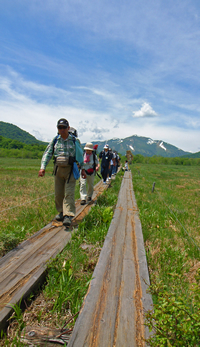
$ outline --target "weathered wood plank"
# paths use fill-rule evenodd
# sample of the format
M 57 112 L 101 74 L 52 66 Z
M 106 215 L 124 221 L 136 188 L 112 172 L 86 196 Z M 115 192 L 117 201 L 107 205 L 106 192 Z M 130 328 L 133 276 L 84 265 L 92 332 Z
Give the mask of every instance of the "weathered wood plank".
M 59 226 L 54 226 L 52 222 L 26 240 L 10 252 L 0 259 L 0 276 L 1 280 L 0 287 L 0 328 L 3 328 L 7 324 L 7 320 L 12 312 L 12 308 L 8 305 L 18 303 L 22 297 L 26 297 L 34 288 L 44 275 L 46 268 L 46 264 L 50 259 L 55 257 L 65 246 L 69 241 L 71 237 L 71 233 L 66 231 L 66 228 L 62 226 L 62 223 L 56 223 L 61 225 Z M 89 204 L 84 206 L 80 205 L 80 199 L 76 201 L 76 215 L 73 221 L 72 226 L 76 223 L 76 219 L 81 219 L 83 217 L 85 209 L 87 214 L 89 210 L 97 198 L 104 190 L 108 188 L 108 185 L 103 185 L 100 180 L 94 188 L 93 201 Z
M 9 292 L 8 298 L 12 297 L 14 292 L 20 288 L 28 280 L 30 276 L 32 276 L 39 266 L 47 262 L 49 258 L 54 257 L 66 244 L 69 240 L 70 233 L 66 234 L 65 230 L 62 228 L 57 228 L 56 232 L 52 229 L 52 235 L 49 235 L 48 240 L 45 236 L 44 240 L 45 242 L 41 242 L 41 245 L 36 242 L 37 249 L 34 244 L 27 248 L 23 255 L 22 260 L 20 257 L 17 262 L 16 259 L 13 259 L 14 263 L 12 268 L 9 267 L 10 272 L 8 270 L 6 274 L 6 266 L 3 270 L 4 275 L 1 282 L 0 287 L 0 308 L 2 303 L 1 297 L 4 292 L 4 301 L 5 299 L 5 294 Z
M 78 347 L 85 346 L 90 347 L 111 346 L 122 347 L 146 346 L 144 340 L 148 335 L 148 330 L 145 328 L 143 314 L 152 304 L 151 296 L 147 293 L 147 286 L 149 279 L 147 265 L 143 259 L 145 254 L 141 226 L 139 222 L 137 207 L 133 192 L 132 183 L 132 177 L 130 172 L 126 172 L 122 183 L 114 216 L 112 221 L 101 252 L 98 263 L 95 269 L 92 280 L 81 311 L 76 323 L 68 347 Z M 140 262 L 139 254 L 143 256 Z M 145 279 L 146 283 L 141 284 Z

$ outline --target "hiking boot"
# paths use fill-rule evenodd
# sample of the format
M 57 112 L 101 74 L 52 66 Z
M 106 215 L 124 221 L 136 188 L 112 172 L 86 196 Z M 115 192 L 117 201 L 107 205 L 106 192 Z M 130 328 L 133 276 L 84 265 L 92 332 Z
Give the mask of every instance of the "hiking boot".
M 63 225 L 67 227 L 69 227 L 71 224 L 72 217 L 70 216 L 65 216 L 63 220 Z
M 60 213 L 56 215 L 55 219 L 58 221 L 63 221 L 63 212 L 60 212 Z
M 89 197 L 87 198 L 87 202 L 89 202 L 93 199 L 90 197 Z
M 80 204 L 83 205 L 87 204 L 86 203 L 86 200 L 82 200 Z

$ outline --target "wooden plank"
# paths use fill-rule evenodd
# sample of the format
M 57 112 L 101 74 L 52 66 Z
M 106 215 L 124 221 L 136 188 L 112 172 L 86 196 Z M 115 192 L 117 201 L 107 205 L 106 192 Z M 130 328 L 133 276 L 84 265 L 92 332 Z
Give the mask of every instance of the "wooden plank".
M 1 268 L 1 279 L 2 283 L 0 285 L 0 295 L 3 288 L 4 290 L 3 282 L 5 277 L 7 277 L 10 272 L 16 273 L 19 272 L 20 274 L 20 268 L 24 262 L 28 260 L 30 256 L 35 254 L 36 253 L 52 239 L 52 237 L 54 238 L 56 234 L 60 232 L 61 228 L 56 228 L 51 226 L 51 228 L 47 229 L 47 233 L 43 234 L 41 232 L 41 237 L 39 238 L 35 238 L 33 242 L 24 243 L 24 245 L 20 247 L 18 252 L 11 258 L 7 261 L 2 261 Z M 35 266 L 31 262 L 29 265 L 31 268 Z
M 7 320 L 13 310 L 9 305 L 18 303 L 22 297 L 26 297 L 43 277 L 46 269 L 46 264 L 50 259 L 55 257 L 65 246 L 69 241 L 71 237 L 71 233 L 66 231 L 66 228 L 60 223 L 55 223 L 60 226 L 55 226 L 53 222 L 51 222 L 27 240 L 26 240 L 10 252 L 0 259 L 0 276 L 1 280 L 0 287 L 0 328 L 3 328 L 7 324 Z M 108 185 L 103 185 L 100 180 L 94 188 L 93 201 L 84 206 L 80 205 L 80 199 L 76 201 L 76 215 L 72 223 L 72 228 L 76 223 L 76 219 L 82 220 L 81 219 L 84 215 L 84 210 L 87 213 L 98 197 L 104 190 L 108 188 Z
M 143 313 L 147 308 L 151 307 L 152 303 L 151 297 L 147 292 L 146 284 L 142 284 L 144 278 L 148 285 L 149 279 L 147 264 L 143 260 L 145 254 L 141 226 L 139 226 L 139 220 L 136 202 L 134 198 L 132 183 L 132 177 L 130 172 L 125 172 L 121 187 L 115 212 L 107 235 L 88 291 L 68 345 L 70 347 L 78 347 L 85 346 L 90 347 L 111 346 L 122 347 L 145 346 L 144 339 L 148 337 L 149 332 L 144 325 Z M 143 257 L 140 263 L 139 254 Z M 138 246 L 140 247 L 139 253 Z
M 3 298 L 3 302 L 5 302 L 5 296 L 8 292 L 8 298 L 12 297 L 14 292 L 26 282 L 33 273 L 37 270 L 40 265 L 45 263 L 52 257 L 60 251 L 65 245 L 69 238 L 63 228 L 56 228 L 56 234 L 55 231 L 46 241 L 46 236 L 45 238 L 46 242 L 41 242 L 41 246 L 37 244 L 37 249 L 34 244 L 26 248 L 26 252 L 24 252 L 22 259 L 20 257 L 18 260 L 14 259 L 13 269 L 10 269 L 9 265 L 9 270 L 6 274 L 6 268 L 3 269 L 4 277 L 3 275 L 2 280 L 0 286 L 0 306 L 1 308 L 2 297 L 2 293 L 4 293 Z

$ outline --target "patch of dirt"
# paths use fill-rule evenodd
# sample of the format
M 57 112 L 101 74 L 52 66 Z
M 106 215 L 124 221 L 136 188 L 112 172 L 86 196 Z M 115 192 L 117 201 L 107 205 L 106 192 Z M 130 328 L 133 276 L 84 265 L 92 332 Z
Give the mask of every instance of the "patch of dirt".
M 23 315 L 23 321 L 26 326 L 38 327 L 43 328 L 41 327 L 53 329 L 58 328 L 62 328 L 65 323 L 72 317 L 71 313 L 69 310 L 63 313 L 61 318 L 58 314 L 54 313 L 50 312 L 53 308 L 54 302 L 46 299 L 43 293 L 40 293 L 31 304 L 32 305 L 28 306 L 25 301 L 26 308 Z M 7 330 L 7 337 L 11 342 L 18 333 L 19 324 L 16 320 L 12 320 Z M 5 342 L 3 338 L 0 342 L 0 346 L 3 347 L 5 346 Z M 12 318 L 15 314 L 13 312 Z
M 195 277 L 200 269 L 200 261 L 195 260 L 194 260 L 192 265 L 191 263 L 191 267 L 189 271 L 190 272 L 185 273 L 186 278 L 188 279 L 189 283 L 196 283 L 196 281 Z

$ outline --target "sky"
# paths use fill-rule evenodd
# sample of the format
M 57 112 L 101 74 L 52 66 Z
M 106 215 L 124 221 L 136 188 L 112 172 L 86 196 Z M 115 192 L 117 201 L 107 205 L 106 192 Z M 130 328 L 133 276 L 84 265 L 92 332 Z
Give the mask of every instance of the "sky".
M 196 152 L 200 150 L 200 0 L 45 0 L 0 0 L 0 120 L 17 126 L 43 141 L 50 141 L 57 133 L 56 125 L 59 118 L 66 118 L 71 126 L 76 128 L 81 142 L 87 142 L 99 140 L 107 142 L 114 138 L 123 138 L 136 135 L 167 142 L 185 151 Z

